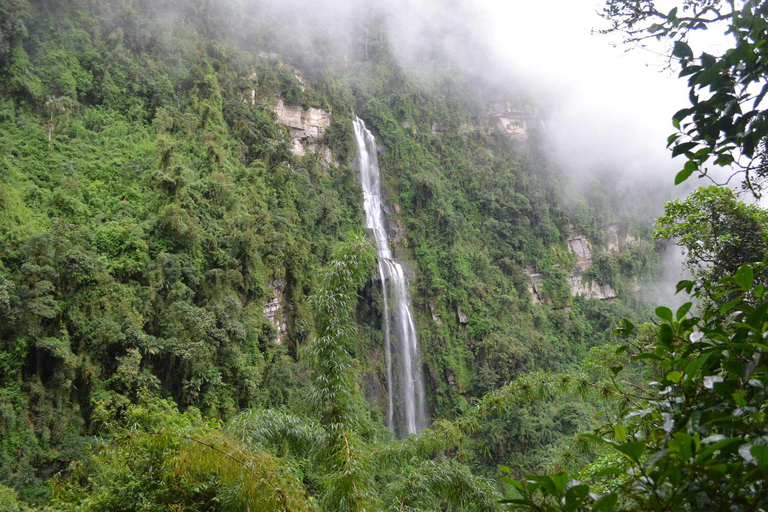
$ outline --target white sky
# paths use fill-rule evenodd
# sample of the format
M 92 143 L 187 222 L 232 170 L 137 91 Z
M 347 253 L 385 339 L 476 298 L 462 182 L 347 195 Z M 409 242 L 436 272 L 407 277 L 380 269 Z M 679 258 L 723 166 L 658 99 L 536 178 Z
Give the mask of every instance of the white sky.
M 511 75 L 516 83 L 522 82 L 545 109 L 553 153 L 563 170 L 577 177 L 586 176 L 596 170 L 615 169 L 618 177 L 661 181 L 673 186 L 674 177 L 683 164 L 682 158 L 672 161 L 666 146 L 666 138 L 675 131 L 670 120 L 676 111 L 689 106 L 685 81 L 678 79 L 673 71 L 662 71 L 665 59 L 650 52 L 611 46 L 620 41 L 615 37 L 592 35 L 592 30 L 607 25 L 598 14 L 604 3 L 599 0 L 258 0 L 269 3 L 295 24 L 302 18 L 313 27 L 324 26 L 334 35 L 348 33 L 347 25 L 356 22 L 355 10 L 363 6 L 372 6 L 386 14 L 387 31 L 395 53 L 406 66 L 419 63 L 419 52 L 438 44 L 472 75 L 480 74 L 505 84 Z M 490 56 L 486 68 L 477 53 Z M 658 0 L 671 6 L 680 0 Z M 300 37 L 302 32 L 298 26 L 291 37 Z
M 614 166 L 619 173 L 629 172 L 634 176 L 668 180 L 671 186 L 677 169 L 682 163 L 672 162 L 666 147 L 666 137 L 673 132 L 671 117 L 679 109 L 688 106 L 687 92 L 684 81 L 677 79 L 675 72 L 663 71 L 664 59 L 650 52 L 611 46 L 618 38 L 592 34 L 592 29 L 606 26 L 597 13 L 602 3 L 594 0 L 553 0 L 542 2 L 475 0 L 479 9 L 483 9 L 492 24 L 488 33 L 492 46 L 502 53 L 511 67 L 519 71 L 540 95 L 553 98 L 552 141 L 565 170 L 579 173 L 588 172 L 594 167 Z

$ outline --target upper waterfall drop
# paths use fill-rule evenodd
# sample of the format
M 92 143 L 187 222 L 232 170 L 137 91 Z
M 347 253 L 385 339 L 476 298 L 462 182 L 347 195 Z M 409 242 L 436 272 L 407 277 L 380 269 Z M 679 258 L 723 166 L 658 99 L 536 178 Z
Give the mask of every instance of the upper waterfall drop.
M 386 230 L 380 186 L 380 176 L 375 138 L 361 119 L 357 118 L 354 122 L 356 145 L 355 165 L 359 172 L 364 195 L 363 203 L 365 228 L 370 229 L 375 238 L 379 260 L 378 266 L 382 284 L 385 349 L 387 368 L 388 407 L 387 416 L 388 426 L 393 433 L 402 437 L 412 434 L 418 434 L 426 425 L 426 408 L 424 386 L 421 370 L 421 360 L 415 322 L 410 305 L 407 279 L 402 265 L 393 258 Z M 397 396 L 397 408 L 394 400 Z

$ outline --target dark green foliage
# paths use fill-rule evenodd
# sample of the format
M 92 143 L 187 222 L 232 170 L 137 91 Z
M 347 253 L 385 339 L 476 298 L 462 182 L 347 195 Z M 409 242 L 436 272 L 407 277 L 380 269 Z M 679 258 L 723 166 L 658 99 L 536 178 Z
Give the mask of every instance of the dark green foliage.
M 499 496 L 487 481 L 474 476 L 456 459 L 432 460 L 439 452 L 457 444 L 458 429 L 440 429 L 403 443 L 369 435 L 370 418 L 354 409 L 361 397 L 355 385 L 353 361 L 348 352 L 358 287 L 368 279 L 376 257 L 372 247 L 361 237 L 354 237 L 334 251 L 328 266 L 322 272 L 317 292 L 310 297 L 318 330 L 306 351 L 314 356 L 311 365 L 315 380 L 313 395 L 317 421 L 274 409 L 245 411 L 222 428 L 203 420 L 194 408 L 180 415 L 172 403 L 147 397 L 143 390 L 140 404 L 126 407 L 124 422 L 109 422 L 106 442 L 93 445 L 96 449 L 85 462 L 73 463 L 68 480 L 59 475 L 54 481 L 56 504 L 67 510 L 128 510 L 140 507 L 156 510 L 179 507 L 194 510 L 305 510 L 321 509 L 330 511 L 371 509 L 448 510 L 499 510 Z
M 304 297 L 314 284 L 314 271 L 342 231 L 358 226 L 357 191 L 348 168 L 322 172 L 314 161 L 295 162 L 269 108 L 232 101 L 240 91 L 234 67 L 246 65 L 226 42 L 197 46 L 203 35 L 155 16 L 148 5 L 138 13 L 126 4 L 113 5 L 115 11 L 77 2 L 64 6 L 26 5 L 27 24 L 37 37 L 26 39 L 22 30 L 1 64 L 3 91 L 16 101 L 2 101 L 0 196 L 0 328 L 1 436 L 0 478 L 32 496 L 41 481 L 34 468 L 56 469 L 82 452 L 63 449 L 133 399 L 142 386 L 215 417 L 228 417 L 244 407 L 290 402 L 295 360 L 288 355 L 308 337 Z M 283 293 L 296 306 L 288 320 L 292 347 L 275 347 L 273 326 L 261 314 L 274 279 L 284 280 Z M 141 22 L 140 36 L 112 24 Z
M 571 290 L 568 281 L 568 272 L 559 266 L 550 269 L 547 273 L 543 283 L 543 292 L 544 298 L 552 303 L 553 307 L 561 308 L 570 304 L 571 298 Z
M 592 494 L 590 487 L 563 473 L 551 476 L 527 475 L 524 484 L 506 478 L 520 497 L 508 501 L 523 510 L 612 510 L 656 510 L 753 509 L 766 501 L 764 436 L 768 425 L 764 408 L 766 378 L 763 336 L 768 317 L 764 285 L 754 283 L 752 267 L 744 265 L 732 276 L 726 276 L 709 290 L 694 292 L 695 300 L 723 293 L 737 298 L 724 305 L 707 302 L 701 313 L 691 314 L 691 303 L 686 303 L 675 312 L 663 306 L 655 310 L 660 320 L 653 337 L 637 339 L 616 351 L 616 355 L 628 352 L 633 359 L 651 361 L 660 377 L 649 385 L 626 387 L 618 378 L 624 366 L 613 367 L 608 390 L 623 398 L 627 404 L 609 417 L 611 421 L 584 438 L 612 448 L 619 457 L 595 471 L 583 470 L 591 483 L 607 493 Z M 633 330 L 632 324 L 626 320 L 620 331 L 628 336 Z M 563 493 L 580 485 L 584 489 L 569 498 Z M 690 289 L 693 283 L 682 282 L 680 287 Z
M 748 205 L 738 200 L 730 189 L 720 187 L 698 188 L 685 199 L 665 203 L 665 214 L 658 219 L 659 229 L 653 234 L 656 238 L 673 240 L 687 251 L 686 264 L 698 279 L 716 282 L 726 275 L 734 274 L 742 264 L 760 263 L 768 258 L 768 212 L 756 205 Z M 755 267 L 758 271 L 757 283 L 768 284 L 761 267 Z
M 691 299 L 675 311 L 662 305 L 655 310 L 658 321 L 637 330 L 629 319 L 622 322 L 617 332 L 631 338 L 610 357 L 603 356 L 611 374 L 592 361 L 585 367 L 592 374 L 609 378 L 612 390 L 625 403 L 606 419 L 606 424 L 582 438 L 610 450 L 579 474 L 527 475 L 521 482 L 505 476 L 512 498 L 506 501 L 516 510 L 556 511 L 575 510 L 761 510 L 768 499 L 766 484 L 768 418 L 765 408 L 766 371 L 765 342 L 768 317 L 765 282 L 766 210 L 739 202 L 731 190 L 719 187 L 700 188 L 683 200 L 667 203 L 656 237 L 676 240 L 688 251 L 687 262 L 696 279 L 679 282 L 677 292 L 685 291 Z M 697 171 L 706 174 L 701 164 L 714 157 L 716 165 L 731 165 L 736 157 L 750 163 L 743 168 L 743 186 L 759 197 L 763 174 L 765 129 L 761 120 L 765 114 L 756 110 L 766 91 L 757 92 L 752 85 L 766 81 L 762 54 L 766 39 L 766 3 L 761 1 L 737 4 L 703 1 L 686 2 L 666 13 L 658 11 L 654 2 L 608 1 L 605 13 L 616 31 L 624 32 L 632 43 L 660 36 L 673 38 L 672 58 L 681 62 L 684 76 L 688 76 L 693 107 L 676 113 L 674 121 L 683 134 L 670 137 L 674 155 L 685 153 L 689 161 L 675 179 L 678 184 Z M 719 58 L 704 54 L 697 61 L 685 40 L 690 31 L 704 29 L 720 20 L 727 20 L 736 45 Z M 634 361 L 647 361 L 647 383 L 622 381 L 627 366 L 617 362 L 628 355 Z M 751 103 L 755 111 L 743 112 L 740 105 Z M 690 117 L 693 123 L 679 124 Z
M 107 427 L 108 440 L 94 444 L 86 462 L 73 462 L 68 476 L 59 475 L 52 481 L 57 510 L 80 511 L 165 510 L 176 508 L 191 510 L 250 510 L 258 511 L 293 510 L 312 510 L 301 482 L 290 468 L 274 456 L 228 436 L 213 423 L 204 421 L 194 408 L 181 415 L 172 402 L 144 397 L 141 403 L 126 408 L 125 427 L 113 424 Z

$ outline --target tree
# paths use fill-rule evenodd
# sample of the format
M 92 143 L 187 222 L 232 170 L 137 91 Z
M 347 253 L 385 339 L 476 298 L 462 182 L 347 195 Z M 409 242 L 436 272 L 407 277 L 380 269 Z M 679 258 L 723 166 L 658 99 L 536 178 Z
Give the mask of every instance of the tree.
M 45 106 L 50 115 L 47 125 L 48 150 L 50 151 L 55 127 L 55 121 L 58 117 L 67 113 L 67 108 L 71 102 L 65 97 L 50 96 L 46 101 Z
M 355 316 L 359 290 L 369 278 L 376 260 L 374 249 L 362 236 L 352 236 L 332 252 L 331 259 L 319 275 L 318 288 L 310 300 L 314 315 L 316 334 L 306 349 L 313 373 L 313 415 L 304 416 L 277 409 L 252 409 L 243 412 L 222 426 L 204 419 L 194 408 L 181 415 L 173 403 L 143 394 L 140 404 L 128 406 L 122 422 L 109 421 L 102 431 L 108 434 L 88 462 L 73 462 L 68 475 L 59 475 L 53 483 L 58 504 L 68 510 L 125 510 L 151 504 L 150 511 L 184 506 L 191 510 L 210 510 L 205 504 L 218 502 L 223 509 L 250 510 L 319 510 L 460 510 L 497 511 L 499 496 L 487 480 L 474 476 L 465 464 L 443 455 L 446 450 L 455 449 L 460 430 L 443 430 L 443 423 L 421 437 L 402 442 L 370 435 L 369 420 L 363 414 L 369 407 L 360 393 L 355 360 L 351 354 L 356 342 Z
M 0 0 L 0 63 L 1 65 L 12 47 L 22 39 L 28 36 L 28 31 L 25 24 L 25 19 L 28 15 L 29 9 L 27 2 L 20 0 Z
M 758 510 L 768 499 L 766 480 L 768 473 L 768 417 L 765 400 L 768 383 L 768 360 L 765 355 L 764 333 L 768 320 L 768 302 L 764 285 L 755 283 L 751 265 L 744 265 L 732 276 L 726 276 L 708 292 L 713 295 L 726 294 L 737 298 L 723 306 L 705 307 L 701 315 L 691 314 L 692 302 L 686 303 L 674 313 L 664 306 L 656 309 L 659 322 L 654 339 L 630 339 L 618 352 L 628 352 L 633 360 L 650 360 L 661 372 L 661 381 L 628 389 L 612 379 L 614 391 L 628 402 L 617 415 L 594 433 L 581 435 L 586 440 L 611 449 L 614 456 L 600 460 L 577 475 L 528 475 L 522 483 L 505 476 L 504 480 L 516 489 L 519 496 L 507 501 L 518 509 L 543 511 L 566 510 L 629 510 L 645 511 L 692 510 Z M 625 320 L 619 332 L 628 336 L 634 332 L 634 326 Z M 679 288 L 692 292 L 693 282 L 680 283 Z M 621 366 L 612 370 L 617 375 L 624 371 Z M 694 298 L 702 297 L 702 291 L 693 291 Z
M 768 3 L 764 0 L 749 0 L 742 2 L 731 0 L 686 0 L 666 13 L 659 10 L 656 0 L 608 0 L 601 15 L 610 23 L 610 27 L 600 32 L 622 34 L 625 43 L 644 46 L 651 40 L 663 40 L 671 45 L 670 59 L 680 66 L 680 78 L 687 78 L 691 105 L 674 113 L 673 122 L 678 131 L 669 137 L 668 142 L 674 156 L 685 155 L 687 162 L 674 181 L 680 184 L 695 173 L 711 177 L 710 165 L 728 168 L 733 173 L 724 183 L 739 175 L 743 189 L 759 197 L 768 177 L 767 147 L 768 133 L 768 110 L 761 107 L 768 91 Z M 696 56 L 689 44 L 689 37 L 693 32 L 710 29 L 718 25 L 727 25 L 727 33 L 734 38 L 734 45 L 720 56 L 703 52 Z
M 725 276 L 734 274 L 743 263 L 757 264 L 756 282 L 767 285 L 765 274 L 760 265 L 768 256 L 768 212 L 758 206 L 741 203 L 728 188 L 712 186 L 698 189 L 684 199 L 673 201 L 665 204 L 665 214 L 656 221 L 660 226 L 654 234 L 655 238 L 673 241 L 687 251 L 686 263 L 697 279 L 715 283 Z

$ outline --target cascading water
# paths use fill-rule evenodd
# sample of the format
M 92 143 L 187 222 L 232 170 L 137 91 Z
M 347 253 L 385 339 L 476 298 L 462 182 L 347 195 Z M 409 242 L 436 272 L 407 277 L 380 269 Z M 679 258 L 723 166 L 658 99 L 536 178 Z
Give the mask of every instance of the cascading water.
M 402 265 L 393 259 L 386 230 L 380 187 L 380 176 L 375 138 L 361 119 L 357 118 L 354 123 L 357 150 L 355 163 L 359 171 L 364 195 L 365 228 L 370 229 L 375 237 L 379 261 L 379 272 L 382 284 L 385 349 L 387 370 L 388 406 L 388 425 L 393 434 L 403 437 L 409 434 L 418 434 L 426 426 L 425 397 L 419 349 L 414 318 L 411 309 L 406 277 Z M 395 425 L 395 395 L 398 399 L 397 408 L 399 429 Z M 393 379 L 393 364 L 397 369 L 397 383 Z

